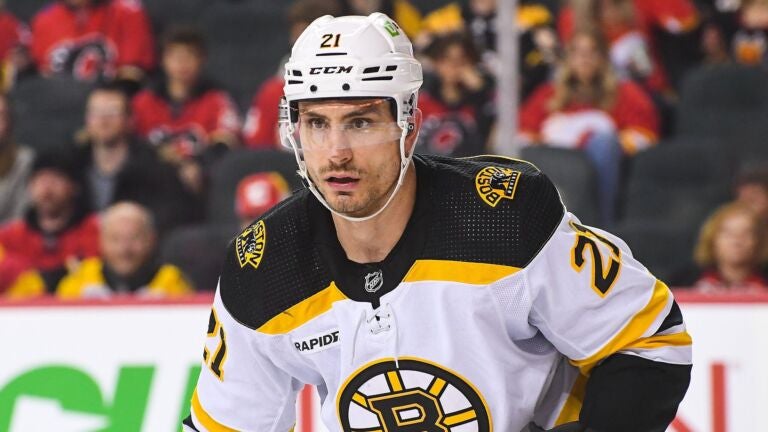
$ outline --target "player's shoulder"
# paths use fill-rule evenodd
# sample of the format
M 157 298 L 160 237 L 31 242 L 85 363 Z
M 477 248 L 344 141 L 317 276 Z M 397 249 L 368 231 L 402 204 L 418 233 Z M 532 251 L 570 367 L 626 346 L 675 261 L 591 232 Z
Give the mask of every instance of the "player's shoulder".
M 550 180 L 532 162 L 499 156 L 485 155 L 475 157 L 458 159 L 429 156 L 419 156 L 419 160 L 429 168 L 418 175 L 426 174 L 431 187 L 432 224 L 434 233 L 430 236 L 431 254 L 437 258 L 480 262 L 518 267 L 525 267 L 554 233 L 565 211 L 558 192 Z M 461 240 L 457 242 L 457 233 L 461 233 Z
M 258 329 L 275 317 L 328 287 L 332 280 L 324 269 L 319 256 L 310 240 L 312 233 L 307 207 L 312 195 L 304 188 L 279 204 L 244 229 L 229 244 L 219 283 L 220 296 L 229 313 L 242 324 L 253 329 Z

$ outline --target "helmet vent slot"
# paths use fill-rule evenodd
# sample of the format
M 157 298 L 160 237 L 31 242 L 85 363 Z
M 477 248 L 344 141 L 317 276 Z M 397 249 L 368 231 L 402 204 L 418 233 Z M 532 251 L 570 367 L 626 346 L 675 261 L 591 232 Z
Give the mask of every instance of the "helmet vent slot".
M 348 54 L 345 52 L 330 52 L 328 53 L 317 53 L 316 56 L 344 56 Z
M 388 81 L 393 80 L 393 76 L 376 76 L 374 77 L 370 77 L 362 78 L 361 81 Z
M 386 67 L 385 71 L 387 71 L 388 72 L 397 70 L 397 66 L 395 65 L 390 65 Z
M 368 67 L 363 70 L 363 74 L 366 74 L 379 72 L 380 68 L 379 66 L 371 66 L 373 67 Z

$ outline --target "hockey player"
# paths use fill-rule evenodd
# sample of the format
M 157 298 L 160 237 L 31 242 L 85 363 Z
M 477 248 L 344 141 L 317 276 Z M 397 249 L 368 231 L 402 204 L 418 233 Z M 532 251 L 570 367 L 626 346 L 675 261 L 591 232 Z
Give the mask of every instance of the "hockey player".
M 363 17 L 322 17 L 311 24 L 294 45 L 286 70 L 285 100 L 281 122 L 281 138 L 293 149 L 306 187 L 249 226 L 231 242 L 211 312 L 203 368 L 192 400 L 191 415 L 184 423 L 187 431 L 288 431 L 295 422 L 295 396 L 305 383 L 316 386 L 322 403 L 321 420 L 330 431 L 386 431 L 390 432 L 563 430 L 608 432 L 663 431 L 672 420 L 689 383 L 692 343 L 670 290 L 634 259 L 625 242 L 599 229 L 585 226 L 564 209 L 554 185 L 529 162 L 491 156 L 461 159 L 412 155 L 421 123 L 416 96 L 422 81 L 421 65 L 414 59 L 410 43 L 396 23 L 381 13 Z

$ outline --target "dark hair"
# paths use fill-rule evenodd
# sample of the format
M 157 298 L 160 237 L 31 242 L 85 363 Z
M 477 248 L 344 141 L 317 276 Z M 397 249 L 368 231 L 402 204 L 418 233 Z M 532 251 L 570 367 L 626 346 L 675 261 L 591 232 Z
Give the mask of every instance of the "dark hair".
M 341 14 L 341 8 L 337 1 L 323 0 L 298 0 L 288 7 L 286 16 L 289 26 L 301 23 L 309 23 L 322 16 L 327 15 L 331 15 L 335 16 Z
M 442 35 L 436 36 L 425 50 L 425 54 L 432 60 L 439 60 L 445 56 L 449 48 L 455 45 L 461 47 L 468 59 L 473 63 L 478 63 L 480 60 L 480 54 L 472 39 L 465 32 L 452 32 Z
M 207 46 L 205 36 L 201 30 L 193 26 L 187 25 L 174 25 L 165 32 L 161 40 L 161 49 L 164 53 L 171 45 L 182 45 L 190 47 L 196 50 L 201 56 L 205 56 L 207 52 Z
M 89 93 L 89 99 L 95 94 L 100 92 L 107 93 L 117 94 L 121 96 L 124 100 L 125 112 L 130 114 L 131 108 L 130 97 L 126 90 L 124 85 L 118 82 L 104 82 L 106 83 L 101 83 L 94 87 Z
M 740 187 L 747 184 L 757 184 L 764 188 L 768 189 L 768 164 L 764 163 L 751 163 L 743 166 L 737 172 L 734 183 L 736 188 Z

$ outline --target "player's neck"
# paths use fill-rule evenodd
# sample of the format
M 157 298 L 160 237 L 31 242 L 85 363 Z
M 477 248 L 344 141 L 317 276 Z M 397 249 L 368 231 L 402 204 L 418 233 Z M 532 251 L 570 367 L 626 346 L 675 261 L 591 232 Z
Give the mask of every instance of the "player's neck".
M 347 256 L 351 261 L 362 263 L 379 262 L 384 260 L 400 239 L 407 225 L 414 208 L 416 195 L 416 176 L 415 167 L 411 164 L 405 176 L 403 184 L 387 207 L 378 215 L 370 220 L 355 222 L 333 215 L 333 219 L 339 241 Z

